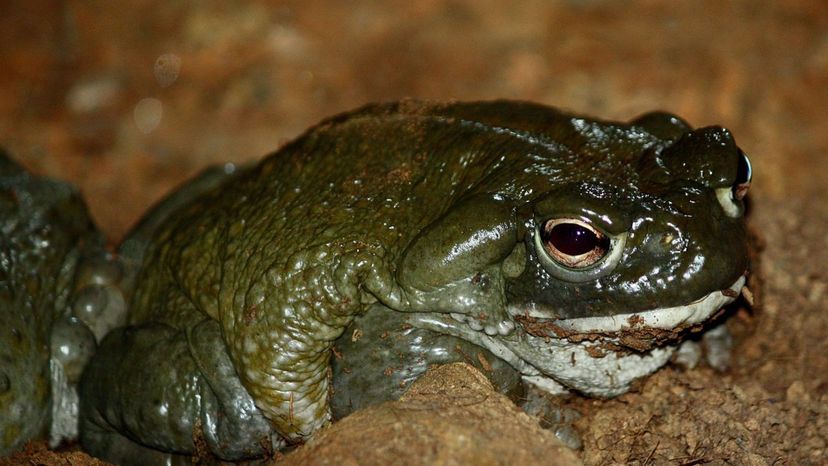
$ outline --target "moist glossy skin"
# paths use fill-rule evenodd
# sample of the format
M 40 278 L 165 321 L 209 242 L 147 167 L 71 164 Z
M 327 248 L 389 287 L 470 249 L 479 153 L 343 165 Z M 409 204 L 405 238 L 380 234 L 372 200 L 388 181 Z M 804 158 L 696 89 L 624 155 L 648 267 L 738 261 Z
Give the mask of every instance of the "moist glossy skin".
M 75 190 L 66 184 L 29 175 L 0 149 L 0 455 L 11 452 L 30 439 L 50 436 L 53 442 L 76 435 L 77 401 L 73 386 L 80 379 L 80 370 L 95 349 L 95 339 L 90 329 L 71 312 L 72 303 L 78 302 L 78 291 L 90 292 L 87 279 L 78 275 L 79 268 L 95 275 L 101 269 L 96 266 L 79 266 L 91 257 L 102 255 L 102 239 L 92 224 L 84 204 Z
M 179 203 L 139 236 L 150 238 L 132 256 L 143 261 L 130 310 L 130 327 L 112 332 L 84 376 L 82 391 L 82 441 L 95 454 L 127 461 L 138 457 L 136 451 L 155 461 L 158 450 L 181 453 L 194 451 L 193 432 L 205 440 L 210 453 L 230 460 L 260 455 L 286 441 L 302 441 L 330 420 L 330 396 L 341 397 L 335 404 L 351 406 L 347 385 L 331 394 L 329 377 L 343 378 L 345 364 L 329 372 L 331 348 L 349 324 L 391 330 L 396 321 L 485 348 L 523 377 L 548 388 L 558 384 L 603 397 L 626 391 L 632 379 L 653 371 L 669 357 L 670 350 L 658 348 L 651 354 L 603 357 L 589 376 L 566 368 L 591 357 L 564 338 L 538 334 L 525 319 L 578 325 L 585 318 L 602 318 L 689 304 L 721 289 L 740 288 L 747 261 L 741 200 L 729 198 L 742 156 L 726 129 L 714 127 L 693 131 L 681 120 L 668 114 L 650 114 L 629 124 L 596 121 L 530 103 L 500 101 L 450 104 L 401 103 L 371 106 L 327 120 L 253 167 L 198 189 L 195 200 Z M 611 252 L 583 270 L 552 263 L 535 236 L 548 219 L 576 219 L 612 239 Z M 378 323 L 364 319 L 377 313 L 393 313 Z M 425 339 L 410 336 L 412 355 Z M 360 350 L 350 348 L 344 356 L 359 358 Z M 370 374 L 352 385 L 373 383 Z

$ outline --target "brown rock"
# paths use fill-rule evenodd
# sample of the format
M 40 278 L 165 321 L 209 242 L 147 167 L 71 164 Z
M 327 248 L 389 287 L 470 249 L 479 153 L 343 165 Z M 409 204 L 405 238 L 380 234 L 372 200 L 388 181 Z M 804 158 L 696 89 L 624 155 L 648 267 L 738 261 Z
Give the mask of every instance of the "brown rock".
M 320 433 L 310 442 L 278 462 L 279 466 L 296 465 L 432 465 L 438 466 L 461 465 L 575 465 L 581 463 L 576 453 L 562 445 L 550 431 L 545 430 L 504 396 L 495 392 L 486 377 L 468 364 L 457 363 L 437 367 L 428 371 L 399 401 L 386 403 L 354 413 Z

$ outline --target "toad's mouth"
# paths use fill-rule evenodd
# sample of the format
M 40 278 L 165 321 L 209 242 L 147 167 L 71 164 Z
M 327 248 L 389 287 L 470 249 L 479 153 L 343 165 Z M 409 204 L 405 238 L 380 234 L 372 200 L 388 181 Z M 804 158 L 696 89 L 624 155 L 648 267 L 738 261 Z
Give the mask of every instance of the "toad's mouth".
M 539 312 L 517 307 L 510 307 L 509 312 L 515 320 L 521 324 L 528 333 L 537 336 L 552 336 L 582 341 L 605 337 L 637 335 L 645 340 L 666 340 L 677 332 L 698 326 L 718 313 L 722 307 L 734 301 L 739 295 L 745 283 L 745 276 L 741 276 L 730 287 L 712 292 L 689 304 L 616 315 L 562 319 L 551 319 Z

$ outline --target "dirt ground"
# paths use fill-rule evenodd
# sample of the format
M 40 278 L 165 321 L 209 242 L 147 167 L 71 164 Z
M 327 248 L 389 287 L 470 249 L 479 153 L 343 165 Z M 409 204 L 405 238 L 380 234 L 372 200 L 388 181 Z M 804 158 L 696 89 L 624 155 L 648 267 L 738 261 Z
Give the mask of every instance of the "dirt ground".
M 737 312 L 730 324 L 738 338 L 732 369 L 723 375 L 705 367 L 687 371 L 669 367 L 639 385 L 633 392 L 610 401 L 575 398 L 567 403 L 584 415 L 578 422 L 585 446 L 579 455 L 584 464 L 731 464 L 776 465 L 828 464 L 828 206 L 828 3 L 802 0 L 766 1 L 545 1 L 447 0 L 395 1 L 166 2 L 157 0 L 106 2 L 16 1 L 0 2 L 0 143 L 33 171 L 71 181 L 80 186 L 99 225 L 115 243 L 151 203 L 209 163 L 255 161 L 321 118 L 368 102 L 406 97 L 461 100 L 503 98 L 532 100 L 606 118 L 628 119 L 651 109 L 671 110 L 698 126 L 718 123 L 730 128 L 755 165 L 755 175 L 750 197 L 750 221 L 763 246 L 757 274 L 762 280 L 760 303 L 750 312 Z M 42 462 L 35 447 L 26 461 Z

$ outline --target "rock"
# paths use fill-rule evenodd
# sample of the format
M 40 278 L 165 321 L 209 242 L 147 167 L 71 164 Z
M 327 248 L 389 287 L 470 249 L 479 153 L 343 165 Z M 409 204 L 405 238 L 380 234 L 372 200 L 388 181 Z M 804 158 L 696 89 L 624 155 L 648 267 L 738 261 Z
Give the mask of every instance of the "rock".
M 420 378 L 399 401 L 389 402 L 358 411 L 319 433 L 308 443 L 277 462 L 279 466 L 298 465 L 428 465 L 441 466 L 470 464 L 479 465 L 516 464 L 573 465 L 582 464 L 575 452 L 567 448 L 549 431 L 542 429 L 536 420 L 525 414 L 506 397 L 496 392 L 483 374 L 464 362 L 434 367 Z

